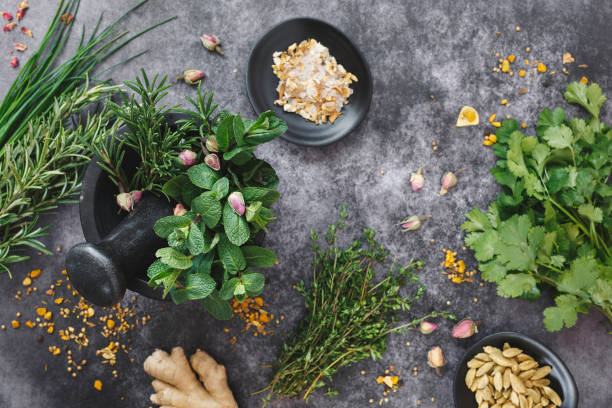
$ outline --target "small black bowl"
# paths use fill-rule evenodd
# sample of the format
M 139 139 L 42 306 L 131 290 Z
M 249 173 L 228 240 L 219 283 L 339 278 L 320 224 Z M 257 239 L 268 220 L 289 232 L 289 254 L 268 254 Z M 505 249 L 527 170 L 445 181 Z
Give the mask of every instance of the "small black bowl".
M 288 131 L 281 137 L 296 144 L 311 146 L 320 146 L 332 143 L 342 138 L 358 126 L 368 112 L 371 102 L 373 89 L 370 71 L 365 58 L 349 38 L 339 30 L 326 22 L 311 18 L 297 18 L 283 22 L 269 30 L 255 45 L 249 58 L 246 79 L 248 96 L 255 111 L 259 114 L 270 109 L 288 124 Z M 312 38 L 322 43 L 346 70 L 356 75 L 359 80 L 351 85 L 354 92 L 349 98 L 349 103 L 343 107 L 342 113 L 333 124 L 329 123 L 316 125 L 312 122 L 307 121 L 297 114 L 286 112 L 273 102 L 279 97 L 276 90 L 278 80 L 271 67 L 273 63 L 272 56 L 275 51 L 284 51 L 294 42 L 298 42 Z
M 501 348 L 506 341 L 513 347 L 519 348 L 532 357 L 541 365 L 548 365 L 552 367 L 552 371 L 547 377 L 551 382 L 551 388 L 555 390 L 563 400 L 562 408 L 577 408 L 579 396 L 576 384 L 568 368 L 554 352 L 539 342 L 525 335 L 514 332 L 499 332 L 486 337 L 479 341 L 469 348 L 458 365 L 454 379 L 453 390 L 454 403 L 456 408 L 478 408 L 473 392 L 468 389 L 465 383 L 465 377 L 468 370 L 467 363 L 477 354 L 482 351 L 483 347 L 488 345 Z

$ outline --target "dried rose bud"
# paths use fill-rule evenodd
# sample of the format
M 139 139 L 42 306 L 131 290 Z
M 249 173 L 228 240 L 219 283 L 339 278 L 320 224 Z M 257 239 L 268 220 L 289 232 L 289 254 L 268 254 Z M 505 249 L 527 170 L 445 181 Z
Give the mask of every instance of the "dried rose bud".
M 2 12 L 2 16 L 5 20 L 10 21 L 14 20 L 13 19 L 13 17 L 10 13 L 6 12 Z
M 17 23 L 13 22 L 12 22 L 5 24 L 3 27 L 3 32 L 11 32 L 17 25 Z
M 27 8 L 19 8 L 16 13 L 17 20 L 20 21 L 25 17 L 26 12 Z
M 71 14 L 63 14 L 60 19 L 67 25 L 73 20 L 74 16 Z
M 474 322 L 469 319 L 463 319 L 455 325 L 452 331 L 452 337 L 461 339 L 468 338 L 479 332 L 478 331 L 477 326 L 480 324 Z
M 181 165 L 188 167 L 194 165 L 198 154 L 190 150 L 186 149 L 178 154 L 179 161 Z
M 21 27 L 20 29 L 22 33 L 23 33 L 29 36 L 29 37 L 33 37 L 33 35 L 31 31 L 27 28 L 25 27 Z
M 28 9 L 29 7 L 28 0 L 24 0 L 19 3 L 18 3 L 17 7 L 20 9 Z
M 418 229 L 421 225 L 421 221 L 423 221 L 431 217 L 427 216 L 419 217 L 415 215 L 412 215 L 402 220 L 400 224 L 403 232 L 413 231 Z
M 215 51 L 222 55 L 223 55 L 223 52 L 221 48 L 221 43 L 218 37 L 214 35 L 208 34 L 203 34 L 200 38 L 202 43 L 204 47 L 210 51 Z
M 442 177 L 441 183 L 442 185 L 439 195 L 445 195 L 448 191 L 448 190 L 456 185 L 458 180 L 457 179 L 456 175 L 457 175 L 466 169 L 464 168 L 463 168 L 454 173 L 452 172 L 446 172 Z
M 27 45 L 18 42 L 14 42 L 13 44 L 14 48 L 18 51 L 23 52 L 28 49 Z
M 186 213 L 187 211 L 183 204 L 179 203 L 174 207 L 173 214 L 176 216 L 180 216 Z
M 19 61 L 17 57 L 12 57 L 10 64 L 11 67 L 15 68 L 19 66 Z
M 435 324 L 427 321 L 422 321 L 419 327 L 419 331 L 423 334 L 429 334 L 435 331 L 438 327 L 439 326 Z
M 228 196 L 228 201 L 233 210 L 239 215 L 242 216 L 245 212 L 246 209 L 244 199 L 242 193 L 238 192 L 233 192 Z
M 142 197 L 142 191 L 137 190 L 133 190 L 135 191 L 130 192 L 130 194 L 133 204 L 134 205 L 138 204 Z
M 417 172 L 418 173 L 412 173 L 411 175 L 410 182 L 412 190 L 415 192 L 419 191 L 424 186 L 425 180 L 422 174 L 422 168 L 419 168 Z
M 177 77 L 177 80 L 184 80 L 185 82 L 186 83 L 190 85 L 194 85 L 198 84 L 205 75 L 206 74 L 202 71 L 196 70 L 185 70 L 182 76 Z
M 429 350 L 428 355 L 428 365 L 436 370 L 436 373 L 441 376 L 440 368 L 445 365 L 445 360 L 444 355 L 442 349 L 438 346 L 434 346 Z
M 208 137 L 206 141 L 206 147 L 208 150 L 208 151 L 213 153 L 218 152 L 218 146 L 216 138 L 216 136 L 212 135 Z
M 204 159 L 205 163 L 212 169 L 216 171 L 220 171 L 220 163 L 219 159 L 217 155 L 213 153 L 206 155 Z
M 134 205 L 132 197 L 133 196 L 129 193 L 121 193 L 117 195 L 116 200 L 118 206 L 123 210 L 124 210 L 128 212 L 132 210 Z

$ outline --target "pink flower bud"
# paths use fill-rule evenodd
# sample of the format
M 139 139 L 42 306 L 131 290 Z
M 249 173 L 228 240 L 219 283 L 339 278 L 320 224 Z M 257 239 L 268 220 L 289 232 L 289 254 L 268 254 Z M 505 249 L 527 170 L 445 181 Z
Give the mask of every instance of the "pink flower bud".
M 190 150 L 184 150 L 178 154 L 178 157 L 182 165 L 187 167 L 191 166 L 195 163 L 197 155 L 196 153 Z
M 448 190 L 456 185 L 458 180 L 456 176 L 458 174 L 465 170 L 465 168 L 459 170 L 455 173 L 451 172 L 447 172 L 442 176 L 441 185 L 442 183 L 441 189 L 439 194 L 441 195 L 445 195 L 448 191 Z
M 216 138 L 216 136 L 212 135 L 208 137 L 206 141 L 206 147 L 209 152 L 213 153 L 218 152 L 218 146 Z
M 117 195 L 116 200 L 118 206 L 123 210 L 129 212 L 133 209 L 134 201 L 133 203 L 132 195 L 129 193 L 121 193 Z
M 403 232 L 413 231 L 418 229 L 421 225 L 421 221 L 423 221 L 431 217 L 429 216 L 419 217 L 415 215 L 412 215 L 402 220 L 400 224 Z
M 204 47 L 210 51 L 215 51 L 222 55 L 223 55 L 223 52 L 220 45 L 221 43 L 218 37 L 214 35 L 208 34 L 203 34 L 200 38 L 202 43 Z
M 436 372 L 439 376 L 441 375 L 440 368 L 445 365 L 445 360 L 444 355 L 442 349 L 438 346 L 434 346 L 429 350 L 428 355 L 428 365 L 436 370 Z
M 175 207 L 173 213 L 176 216 L 180 216 L 186 213 L 187 211 L 185 207 L 180 203 L 178 203 Z
M 6 12 L 2 12 L 2 16 L 5 20 L 9 21 L 13 20 L 13 16 L 10 13 Z
M 242 216 L 245 212 L 246 209 L 244 199 L 242 193 L 238 192 L 233 192 L 228 196 L 228 201 L 233 210 L 239 215 Z
M 194 85 L 198 84 L 205 75 L 206 74 L 202 71 L 196 70 L 185 70 L 182 76 L 177 77 L 177 80 L 184 80 L 185 82 L 186 83 L 190 85 Z
M 11 32 L 16 26 L 17 28 L 17 23 L 13 22 L 12 22 L 5 24 L 3 27 L 3 32 Z
M 452 331 L 452 337 L 461 339 L 468 338 L 472 336 L 478 332 L 477 326 L 480 324 L 474 322 L 469 319 L 463 319 L 455 325 Z
M 439 326 L 435 324 L 427 321 L 422 321 L 419 327 L 419 331 L 423 334 L 429 334 L 435 331 L 438 327 Z
M 419 168 L 417 172 L 418 173 L 412 173 L 411 176 L 410 181 L 412 190 L 415 192 L 419 191 L 424 186 L 425 182 L 425 180 L 422 174 L 422 168 Z
M 10 64 L 10 66 L 14 68 L 18 67 L 19 63 L 19 61 L 17 57 L 12 57 Z
M 220 171 L 220 163 L 219 159 L 217 155 L 213 153 L 206 155 L 204 159 L 205 163 L 212 169 L 216 171 Z
M 141 199 L 142 195 L 142 191 L 137 190 L 133 190 L 135 191 L 130 192 L 130 194 L 133 204 L 134 205 L 138 204 L 138 203 Z

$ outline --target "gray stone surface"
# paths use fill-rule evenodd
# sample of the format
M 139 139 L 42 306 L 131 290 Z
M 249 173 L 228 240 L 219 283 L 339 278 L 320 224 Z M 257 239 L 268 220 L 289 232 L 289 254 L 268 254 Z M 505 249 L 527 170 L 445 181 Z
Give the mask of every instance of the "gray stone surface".
M 272 313 L 286 316 L 273 338 L 240 334 L 241 322 L 217 323 L 196 304 L 170 305 L 139 297 L 125 301 L 152 318 L 148 325 L 132 334 L 134 364 L 122 357 L 117 367 L 119 379 L 112 379 L 110 367 L 96 363 L 94 348 L 107 344 L 103 337 L 90 334 L 93 345 L 77 354 L 91 362 L 76 380 L 67 374 L 64 358 L 52 357 L 45 348 L 58 342 L 57 336 L 46 336 L 43 345 L 37 344 L 33 330 L 25 328 L 0 332 L 0 406 L 8 408 L 37 407 L 147 407 L 151 380 L 140 367 L 145 357 L 157 347 L 183 346 L 189 352 L 201 346 L 227 367 L 232 387 L 241 407 L 259 407 L 259 398 L 249 394 L 265 386 L 272 373 L 262 366 L 276 357 L 284 333 L 289 333 L 303 314 L 303 302 L 290 286 L 310 276 L 309 228 L 323 230 L 334 220 L 342 203 L 349 204 L 352 234 L 367 225 L 379 230 L 379 237 L 403 262 L 415 257 L 427 262 L 420 275 L 428 292 L 415 311 L 406 314 L 406 320 L 434 308 L 447 308 L 459 315 L 483 321 L 479 335 L 458 342 L 450 337 L 448 322 L 428 338 L 416 333 L 389 336 L 388 353 L 380 361 L 366 361 L 340 371 L 332 383 L 340 395 L 332 399 L 315 394 L 311 407 L 369 407 L 368 398 L 380 399 L 381 389 L 373 379 L 392 363 L 402 374 L 405 386 L 391 396 L 387 407 L 416 407 L 452 407 L 452 376 L 465 348 L 484 335 L 503 330 L 521 331 L 545 343 L 561 356 L 575 376 L 584 408 L 612 407 L 610 341 L 598 312 L 580 318 L 575 328 L 548 334 L 541 324 L 541 311 L 553 301 L 548 293 L 536 302 L 498 298 L 494 286 L 473 284 L 453 285 L 441 273 L 442 247 L 461 249 L 463 214 L 475 205 L 484 207 L 498 192 L 488 170 L 495 161 L 491 150 L 481 145 L 484 126 L 452 130 L 460 106 L 475 105 L 485 123 L 489 113 L 508 114 L 528 124 L 528 132 L 533 133 L 538 110 L 562 103 L 563 86 L 583 75 L 598 82 L 612 96 L 610 25 L 611 3 L 602 1 L 576 1 L 534 0 L 521 2 L 321 1 L 151 1 L 127 19 L 125 25 L 134 30 L 176 13 L 180 18 L 134 42 L 108 64 L 148 47 L 150 52 L 136 61 L 112 70 L 115 81 L 133 79 L 141 65 L 150 73 L 176 75 L 186 68 L 202 68 L 209 74 L 205 83 L 225 109 L 253 115 L 245 90 L 244 75 L 250 48 L 270 26 L 294 16 L 312 16 L 327 20 L 347 33 L 359 46 L 369 62 L 375 82 L 372 109 L 359 128 L 343 140 L 325 148 L 304 148 L 278 140 L 260 149 L 259 154 L 271 162 L 281 178 L 278 221 L 273 224 L 264 244 L 277 252 L 281 263 L 268 273 L 271 281 L 264 293 Z M 38 256 L 13 268 L 14 280 L 2 275 L 0 321 L 7 325 L 18 310 L 29 316 L 44 297 L 36 294 L 19 301 L 12 298 L 27 271 L 40 267 L 44 271 L 37 285 L 43 289 L 62 275 L 64 251 L 52 257 Z M 561 71 L 561 53 L 569 50 L 588 70 L 570 66 L 570 74 L 528 76 L 523 79 L 492 74 L 496 52 L 517 54 L 515 73 L 525 58 L 543 60 L 551 70 Z M 67 249 L 82 240 L 77 206 L 67 206 L 43 220 L 53 224 L 44 242 Z M 23 64 L 42 34 L 56 2 L 33 2 L 24 23 L 34 31 L 33 41 L 18 32 L 0 35 L 0 46 L 7 50 L 16 39 L 32 46 L 21 58 Z M 77 23 L 91 27 L 102 10 L 108 21 L 122 12 L 131 1 L 83 1 Z M 448 363 L 441 378 L 426 366 L 426 349 L 437 344 L 443 346 Z M 395 224 L 410 212 L 434 216 L 416 233 L 402 234 Z M 205 52 L 198 42 L 198 35 L 205 32 L 218 33 L 225 43 L 225 58 Z M 441 173 L 467 166 L 456 188 L 443 198 L 437 195 Z M 0 96 L 5 93 L 17 72 L 8 67 L 9 57 L 4 51 L 0 63 Z M 419 167 L 423 167 L 427 186 L 417 194 L 410 192 L 408 178 Z M 167 103 L 177 103 L 195 91 L 182 83 L 171 88 Z M 17 0 L 0 0 L 0 10 L 13 9 Z M 95 378 L 104 380 L 103 393 L 92 387 Z M 238 338 L 234 351 L 227 341 L 232 334 Z M 303 406 L 300 402 L 286 401 L 275 406 Z M 603 110 L 603 118 L 610 124 L 612 109 Z M 519 98 L 517 91 L 525 85 L 530 92 Z M 498 101 L 508 97 L 511 107 L 501 107 Z M 419 366 L 418 377 L 411 376 L 412 366 Z M 470 252 L 460 253 L 474 266 Z M 438 152 L 432 151 L 432 140 L 439 144 Z

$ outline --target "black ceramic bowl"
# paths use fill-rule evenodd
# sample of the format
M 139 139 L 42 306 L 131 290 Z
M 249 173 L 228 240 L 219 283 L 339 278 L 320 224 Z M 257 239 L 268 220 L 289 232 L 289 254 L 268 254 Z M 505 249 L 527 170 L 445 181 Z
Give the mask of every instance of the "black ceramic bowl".
M 288 124 L 288 130 L 282 137 L 289 141 L 306 146 L 319 146 L 333 143 L 351 132 L 363 119 L 369 109 L 372 97 L 372 81 L 370 71 L 365 58 L 349 38 L 339 30 L 326 22 L 310 18 L 296 18 L 284 22 L 270 29 L 254 46 L 249 59 L 246 79 L 248 95 L 254 109 L 258 114 L 271 109 Z M 278 97 L 276 89 L 278 81 L 271 67 L 273 63 L 272 56 L 275 51 L 284 51 L 294 42 L 298 43 L 312 37 L 330 49 L 331 54 L 350 72 L 357 76 L 358 81 L 351 85 L 354 92 L 349 99 L 349 104 L 343 107 L 342 113 L 334 123 L 316 125 L 307 121 L 297 114 L 287 112 L 273 103 Z
M 484 346 L 490 345 L 501 348 L 506 341 L 513 347 L 518 347 L 537 361 L 541 365 L 548 365 L 553 368 L 547 378 L 551 381 L 551 386 L 563 400 L 562 408 L 578 408 L 578 391 L 574 379 L 566 366 L 554 352 L 539 342 L 522 334 L 514 332 L 500 332 L 486 337 L 479 341 L 469 348 L 459 363 L 454 379 L 453 390 L 455 408 L 477 408 L 474 393 L 468 389 L 465 383 L 465 377 L 468 371 L 467 362 L 480 352 Z

